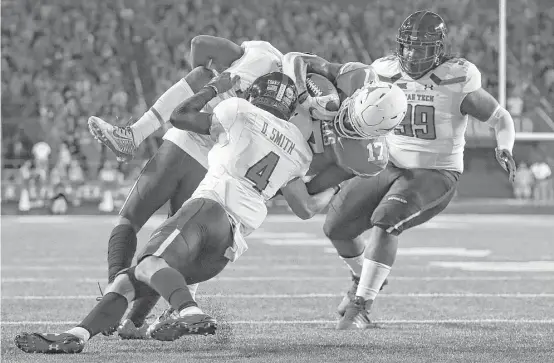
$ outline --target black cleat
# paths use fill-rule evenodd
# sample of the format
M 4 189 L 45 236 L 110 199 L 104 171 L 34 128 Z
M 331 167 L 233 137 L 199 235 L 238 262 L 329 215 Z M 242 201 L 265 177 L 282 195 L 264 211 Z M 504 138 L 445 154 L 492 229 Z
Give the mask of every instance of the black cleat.
M 23 332 L 15 337 L 14 342 L 18 348 L 27 353 L 64 354 L 80 353 L 84 349 L 85 343 L 82 339 L 74 335 L 66 333 L 59 334 L 39 333 L 29 333 Z

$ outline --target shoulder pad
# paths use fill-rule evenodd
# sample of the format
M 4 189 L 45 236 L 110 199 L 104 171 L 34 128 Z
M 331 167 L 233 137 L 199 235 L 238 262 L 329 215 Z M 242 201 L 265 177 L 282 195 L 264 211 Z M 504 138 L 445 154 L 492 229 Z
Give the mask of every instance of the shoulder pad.
M 367 177 L 373 176 L 378 174 L 384 169 L 388 162 L 388 150 L 384 138 L 380 138 L 367 140 L 359 140 L 340 138 L 338 142 L 333 145 L 337 164 L 344 169 L 350 171 L 356 176 Z
M 348 72 L 353 71 L 357 69 L 369 68 L 371 66 L 362 63 L 360 62 L 348 62 L 344 64 L 343 64 L 340 69 L 337 75 L 341 75 Z
M 213 110 L 213 115 L 222 126 L 226 129 L 234 122 L 239 112 L 243 112 L 253 106 L 247 101 L 243 99 L 234 97 L 221 101 Z
M 251 41 L 245 41 L 241 43 L 241 49 L 242 47 L 245 51 L 247 50 L 256 48 L 258 50 L 267 52 L 280 58 L 284 57 L 283 56 L 282 52 L 281 52 L 270 43 L 266 41 L 260 41 L 255 40 Z
M 400 73 L 401 71 L 400 65 L 397 57 L 393 55 L 388 55 L 390 56 L 383 57 L 376 60 L 371 65 L 377 73 L 381 76 L 391 77 L 392 76 Z
M 481 88 L 481 74 L 475 65 L 469 61 L 463 58 L 452 58 L 442 64 L 431 72 L 430 79 L 439 85 L 444 86 L 450 86 L 457 87 L 459 92 L 465 93 L 469 93 Z

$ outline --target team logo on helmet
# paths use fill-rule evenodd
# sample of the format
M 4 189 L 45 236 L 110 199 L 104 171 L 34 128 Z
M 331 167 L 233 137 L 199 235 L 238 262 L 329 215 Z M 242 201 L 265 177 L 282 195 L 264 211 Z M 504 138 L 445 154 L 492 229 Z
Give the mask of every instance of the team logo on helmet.
M 279 118 L 287 120 L 290 118 L 296 107 L 298 96 L 297 90 L 293 80 L 285 74 L 278 72 L 273 72 L 260 77 L 254 81 L 247 93 L 247 97 L 251 103 L 270 112 Z

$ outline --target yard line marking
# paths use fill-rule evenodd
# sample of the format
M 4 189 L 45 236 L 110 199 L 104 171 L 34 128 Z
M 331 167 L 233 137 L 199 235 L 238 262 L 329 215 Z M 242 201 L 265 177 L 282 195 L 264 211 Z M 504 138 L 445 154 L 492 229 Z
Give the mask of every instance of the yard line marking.
M 463 248 L 450 248 L 428 247 L 414 247 L 412 248 L 399 248 L 397 254 L 401 256 L 452 256 L 475 257 L 485 257 L 491 254 L 490 250 L 469 249 Z
M 526 324 L 533 325 L 554 324 L 554 319 L 518 319 L 514 320 L 508 319 L 463 319 L 411 320 L 399 320 L 383 320 L 373 321 L 376 325 L 395 324 Z M 336 324 L 336 320 L 237 320 L 235 321 L 219 321 L 223 324 L 240 325 L 301 325 Z M 80 323 L 77 321 L 1 321 L 0 325 L 5 326 L 30 325 L 74 325 Z
M 438 222 L 466 224 L 466 223 L 477 224 L 500 224 L 518 227 L 530 224 L 547 228 L 554 222 L 554 216 L 537 214 L 519 215 L 497 214 L 443 214 L 433 218 L 432 222 Z M 71 225 L 78 221 L 89 223 L 93 222 L 102 223 L 111 223 L 110 226 L 116 222 L 118 217 L 114 215 L 105 216 L 101 215 L 80 215 L 58 216 L 12 216 L 6 215 L 1 217 L 3 223 L 9 223 L 18 224 L 22 223 L 35 224 L 64 224 Z M 326 216 L 323 214 L 319 214 L 308 220 L 303 220 L 291 214 L 285 214 L 281 215 L 268 215 L 264 224 L 273 223 L 322 223 Z M 157 227 L 167 218 L 161 214 L 152 216 L 145 226 L 152 227 Z
M 344 266 L 338 260 L 333 263 L 321 265 L 316 265 L 310 264 L 306 265 L 290 264 L 269 265 L 249 264 L 235 266 L 230 264 L 226 271 L 239 271 L 243 270 L 247 271 L 254 270 L 319 270 L 339 269 L 344 270 Z M 106 267 L 102 265 L 65 265 L 61 266 L 57 265 L 40 265 L 32 266 L 10 265 L 1 265 L 1 271 L 105 271 Z M 425 269 L 425 266 L 420 265 L 416 266 L 421 269 Z M 403 266 L 400 268 L 404 268 L 407 266 Z
M 264 239 L 263 242 L 264 244 L 274 246 L 328 246 L 331 242 L 327 239 L 324 238 L 314 239 L 303 238 L 299 239 L 280 239 L 274 238 L 276 239 Z M 283 236 L 278 236 L 281 237 Z M 336 249 L 335 252 L 336 254 Z
M 431 266 L 446 268 L 453 268 L 468 271 L 486 271 L 509 272 L 545 272 L 554 271 L 554 261 L 482 261 L 473 261 L 469 262 L 461 261 L 433 261 L 428 264 Z
M 249 239 L 272 239 L 276 238 L 280 239 L 287 238 L 293 238 L 298 239 L 305 238 L 314 237 L 315 233 L 299 232 L 270 232 L 266 231 L 260 232 L 255 231 L 246 238 Z
M 420 277 L 410 276 L 403 276 L 389 277 L 389 281 L 531 281 L 550 281 L 554 280 L 554 275 L 540 276 L 534 276 L 524 275 L 522 276 L 424 276 Z M 259 281 L 345 281 L 349 281 L 345 275 L 340 277 L 334 276 L 325 277 L 319 276 L 239 276 L 235 277 L 217 277 L 208 281 L 215 282 L 219 281 L 226 282 Z M 1 283 L 39 283 L 60 282 L 64 281 L 69 282 L 77 282 L 94 283 L 104 281 L 105 276 L 97 277 L 56 278 L 14 277 L 6 277 L 1 279 Z
M 414 247 L 412 248 L 398 248 L 397 255 L 402 256 L 445 256 L 468 257 L 485 257 L 491 254 L 490 250 L 471 249 L 461 248 L 456 248 L 428 247 Z M 336 248 L 332 247 L 326 247 L 323 252 L 330 254 L 337 254 Z
M 379 299 L 388 298 L 479 298 L 554 298 L 554 293 L 501 293 L 497 294 L 489 293 L 415 293 L 393 294 L 381 294 Z M 342 294 L 319 293 L 311 293 L 307 294 L 200 294 L 199 298 L 256 299 L 262 298 L 269 299 L 275 299 L 292 298 L 296 299 L 311 298 L 329 298 L 342 297 Z M 73 295 L 69 296 L 57 295 L 15 295 L 13 296 L 2 296 L 1 300 L 76 300 L 95 299 L 98 295 Z

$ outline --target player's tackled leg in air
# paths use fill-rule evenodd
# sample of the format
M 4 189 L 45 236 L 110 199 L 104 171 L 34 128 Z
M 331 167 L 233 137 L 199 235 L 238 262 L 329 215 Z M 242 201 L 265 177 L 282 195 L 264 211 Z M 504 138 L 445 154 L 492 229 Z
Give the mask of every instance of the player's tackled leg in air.
M 137 146 L 148 136 L 168 121 L 172 112 L 179 103 L 189 98 L 211 79 L 213 73 L 205 65 L 219 72 L 228 68 L 231 73 L 241 77 L 240 85 L 210 101 L 206 108 L 211 109 L 221 101 L 245 91 L 257 77 L 279 69 L 281 61 L 282 54 L 269 43 L 261 41 L 246 41 L 240 46 L 226 39 L 209 36 L 196 36 L 191 43 L 191 57 L 190 62 L 194 68 L 187 76 L 168 89 L 144 115 L 133 125 L 125 128 L 114 126 L 97 117 L 90 117 L 89 127 L 93 135 L 111 149 L 121 159 L 130 161 Z M 170 216 L 187 200 L 205 175 L 207 164 L 207 155 L 214 142 L 208 137 L 173 128 L 164 135 L 164 142 L 156 154 L 144 169 L 128 196 L 120 214 L 120 220 L 110 236 L 108 252 L 109 276 L 110 284 L 117 272 L 129 267 L 136 250 L 136 234 L 155 211 L 170 200 Z M 143 324 L 145 319 L 158 300 L 155 295 L 136 300 L 127 317 L 118 328 L 118 335 L 123 338 L 144 338 L 146 328 Z M 113 332 L 116 328 L 112 328 L 107 333 Z M 188 286 L 193 290 L 197 286 Z
M 151 327 L 152 337 L 159 340 L 173 340 L 187 334 L 214 334 L 216 327 L 216 320 L 202 311 L 192 297 L 187 285 L 205 281 L 220 273 L 230 260 L 235 261 L 247 248 L 243 237 L 259 227 L 267 216 L 266 202 L 280 190 L 295 214 L 304 219 L 310 218 L 325 208 L 336 193 L 336 187 L 311 196 L 301 179 L 307 172 L 313 156 L 305 137 L 299 129 L 288 121 L 297 104 L 297 92 L 293 81 L 283 73 L 274 72 L 258 78 L 253 84 L 246 100 L 241 98 L 231 98 L 218 104 L 211 113 L 200 112 L 204 105 L 217 95 L 230 89 L 237 80 L 227 72 L 217 77 L 195 95 L 178 106 L 171 117 L 171 122 L 176 127 L 211 136 L 218 141 L 210 153 L 210 162 L 206 176 L 195 191 L 191 199 L 184 204 L 175 215 L 166 220 L 151 236 L 144 250 L 139 255 L 137 265 L 119 273 L 99 303 L 79 325 L 61 334 L 21 333 L 14 338 L 16 346 L 27 353 L 76 353 L 82 351 L 87 340 L 111 326 L 121 318 L 130 302 L 139 297 L 150 295 L 155 292 L 163 297 L 177 312 L 177 316 L 169 318 Z M 271 136 L 278 133 L 281 137 L 277 139 Z

